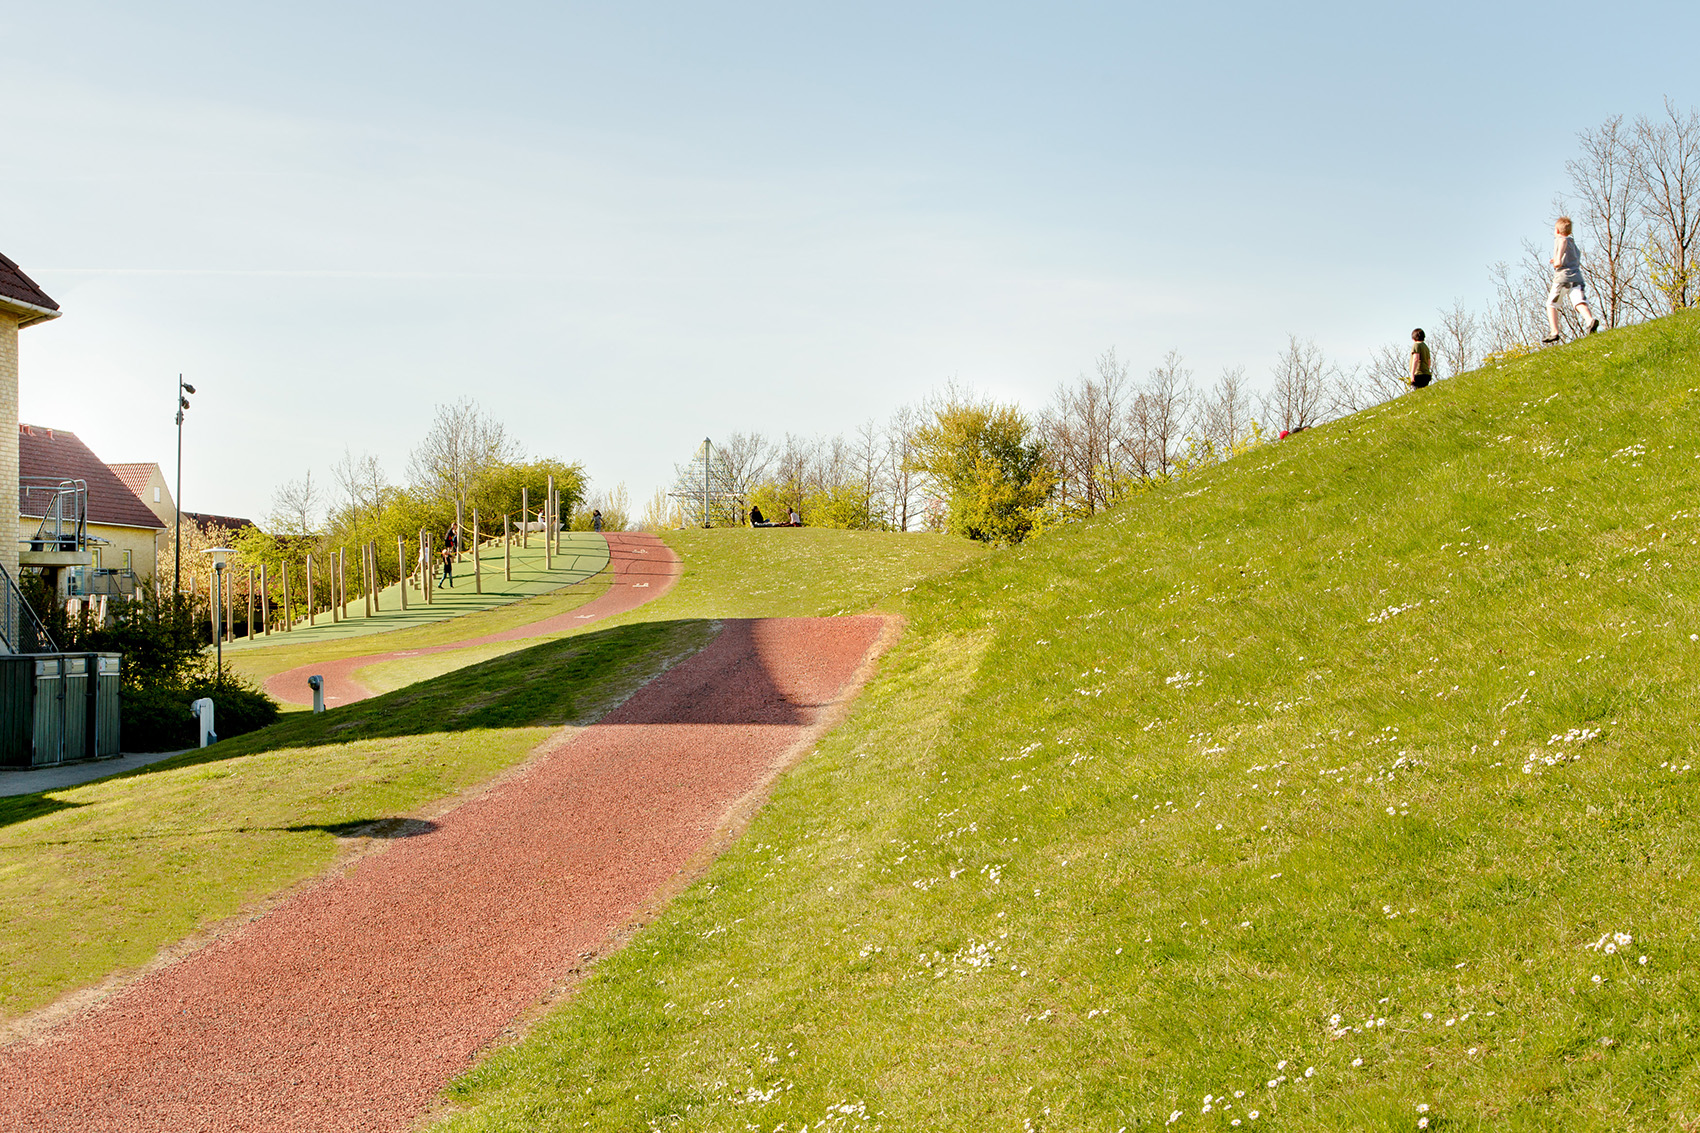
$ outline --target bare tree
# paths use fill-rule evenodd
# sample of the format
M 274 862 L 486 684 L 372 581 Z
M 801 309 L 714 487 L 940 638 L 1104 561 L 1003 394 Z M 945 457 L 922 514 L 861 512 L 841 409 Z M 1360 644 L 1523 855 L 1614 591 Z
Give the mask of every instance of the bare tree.
M 1220 457 L 1229 456 L 1253 434 L 1254 426 L 1252 408 L 1243 365 L 1224 368 L 1216 384 L 1200 403 L 1198 425 L 1205 439 Z
M 354 516 L 375 515 L 382 510 L 388 481 L 377 458 L 368 452 L 357 459 L 346 446 L 344 455 L 332 468 L 333 477 L 344 495 L 349 512 Z
M 1475 315 L 1469 311 L 1462 299 L 1455 299 L 1451 307 L 1440 310 L 1439 332 L 1433 336 L 1434 352 L 1442 368 L 1441 378 L 1450 378 L 1476 368 L 1480 363 L 1481 356 L 1479 351 L 1480 325 Z
M 1191 384 L 1192 372 L 1186 368 L 1179 351 L 1170 349 L 1159 365 L 1150 371 L 1147 382 L 1130 406 L 1119 447 L 1123 457 L 1136 475 L 1147 478 L 1168 475 L 1185 434 L 1195 398 L 1195 392 Z
M 925 476 L 913 468 L 915 430 L 921 425 L 918 415 L 912 406 L 902 406 L 893 414 L 885 429 L 885 467 L 893 528 L 906 532 L 923 491 Z
M 1274 386 L 1264 400 L 1264 413 L 1271 427 L 1287 432 L 1310 427 L 1321 422 L 1329 407 L 1331 390 L 1336 386 L 1338 369 L 1331 365 L 1315 340 L 1300 341 L 1296 335 L 1289 335 L 1289 346 L 1279 357 L 1273 370 Z
M 1643 211 L 1647 222 L 1648 288 L 1660 298 L 1660 314 L 1686 308 L 1700 301 L 1700 271 L 1696 267 L 1696 257 L 1700 252 L 1700 112 L 1691 109 L 1685 116 L 1678 111 L 1674 102 L 1666 97 L 1664 118 L 1655 121 L 1642 117 L 1636 123 L 1637 180 L 1643 196 Z
M 772 447 L 762 434 L 734 432 L 728 435 L 715 448 L 725 488 L 739 496 L 740 506 L 747 504 L 748 495 L 764 476 L 773 458 Z
M 1079 507 L 1090 514 L 1112 502 L 1120 479 L 1126 474 L 1127 457 L 1117 439 L 1125 427 L 1129 406 L 1128 368 L 1111 348 L 1097 358 L 1094 376 L 1079 375 L 1073 386 L 1058 385 L 1051 406 L 1038 419 L 1039 432 L 1058 478 L 1060 504 Z
M 274 490 L 271 513 L 268 517 L 268 523 L 278 534 L 307 535 L 315 531 L 315 520 L 322 497 L 321 488 L 314 481 L 309 468 L 300 480 L 287 481 Z
M 1596 128 L 1578 133 L 1582 154 L 1566 162 L 1566 171 L 1578 202 L 1574 214 L 1582 229 L 1597 312 L 1608 327 L 1625 325 L 1637 309 L 1645 309 L 1647 299 L 1642 280 L 1640 219 L 1645 188 L 1638 173 L 1640 164 L 1635 133 L 1625 126 L 1621 114 L 1608 119 Z
M 438 406 L 433 424 L 418 448 L 410 456 L 409 475 L 416 485 L 436 494 L 439 498 L 464 504 L 485 472 L 518 459 L 518 447 L 508 438 L 502 425 L 484 415 L 472 399 L 463 399 L 455 404 Z
M 1408 388 L 1410 371 L 1409 348 L 1401 344 L 1390 344 L 1372 350 L 1369 361 L 1357 371 L 1362 392 L 1360 398 L 1365 403 L 1355 406 L 1358 410 L 1383 402 L 1401 394 Z
M 1548 335 L 1547 304 L 1551 275 L 1545 252 L 1526 239 L 1523 244 L 1523 255 L 1514 263 L 1499 262 L 1490 268 L 1490 278 L 1495 288 L 1495 297 L 1485 320 L 1484 331 L 1487 348 L 1496 353 L 1518 348 L 1528 349 Z M 1579 321 L 1570 305 L 1560 304 L 1560 315 L 1572 336 L 1580 330 Z

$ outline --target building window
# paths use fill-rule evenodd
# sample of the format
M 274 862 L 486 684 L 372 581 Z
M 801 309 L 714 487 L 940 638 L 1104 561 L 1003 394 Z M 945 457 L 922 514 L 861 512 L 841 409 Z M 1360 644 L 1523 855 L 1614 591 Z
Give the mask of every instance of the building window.
M 161 502 L 161 489 L 157 484 L 153 488 L 153 502 L 157 503 Z
M 121 565 L 124 570 L 130 570 L 132 567 L 132 551 L 128 549 L 121 550 Z
M 101 566 L 101 551 L 98 547 L 91 549 L 92 557 L 92 562 L 91 566 L 93 570 L 98 571 Z

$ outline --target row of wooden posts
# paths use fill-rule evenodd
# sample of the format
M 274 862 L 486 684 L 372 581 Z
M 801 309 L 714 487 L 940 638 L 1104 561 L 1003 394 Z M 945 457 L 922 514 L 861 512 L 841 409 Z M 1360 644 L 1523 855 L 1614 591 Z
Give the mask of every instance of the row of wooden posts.
M 376 541 L 367 541 L 359 550 L 360 598 L 351 600 L 347 590 L 347 547 L 329 554 L 330 617 L 333 623 L 350 619 L 349 606 L 361 601 L 365 618 L 380 614 L 380 595 L 383 585 L 378 568 L 380 550 Z M 399 579 L 398 598 L 400 611 L 408 610 L 408 589 L 416 570 L 420 578 L 414 585 L 427 605 L 433 603 L 438 558 L 432 533 L 424 527 L 418 533 L 416 569 L 408 571 L 409 538 L 398 534 L 396 546 Z M 272 585 L 265 564 L 247 570 L 247 638 L 272 633 L 271 603 Z M 545 502 L 536 513 L 544 532 L 545 569 L 552 569 L 564 525 L 558 521 L 559 500 L 551 478 Z M 516 534 L 522 547 L 529 548 L 530 521 L 529 490 L 522 491 L 522 522 L 514 532 L 510 514 L 503 516 L 502 536 L 504 580 L 512 580 L 511 550 Z M 224 640 L 234 640 L 235 585 L 224 586 L 222 608 L 208 611 L 215 641 L 222 630 Z M 471 527 L 474 592 L 482 594 L 482 556 L 478 552 L 481 540 L 479 514 L 473 509 Z M 314 556 L 309 552 L 304 563 L 308 626 L 317 625 Z M 290 571 L 286 565 L 280 582 L 286 618 L 281 627 L 285 633 L 294 629 Z M 462 560 L 467 539 L 459 538 L 454 556 L 456 563 Z M 466 532 L 457 503 L 456 532 Z M 255 625 L 258 602 L 259 626 Z

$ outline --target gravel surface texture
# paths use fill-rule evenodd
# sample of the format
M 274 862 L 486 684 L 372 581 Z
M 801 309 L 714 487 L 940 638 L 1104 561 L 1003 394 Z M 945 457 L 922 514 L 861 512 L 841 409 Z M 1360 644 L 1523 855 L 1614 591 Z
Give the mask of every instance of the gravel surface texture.
M 264 682 L 265 690 L 280 702 L 311 705 L 312 695 L 306 680 L 315 673 L 324 677 L 325 701 L 328 708 L 365 699 L 374 694 L 353 678 L 353 673 L 368 665 L 387 660 L 439 653 L 483 644 L 527 639 L 565 632 L 590 622 L 634 609 L 667 592 L 677 580 L 682 566 L 673 551 L 654 535 L 638 532 L 603 533 L 609 545 L 611 581 L 607 592 L 577 609 L 509 630 L 426 648 L 376 653 L 312 663 L 275 675 Z
M 524 767 L 435 821 L 390 822 L 385 846 L 33 1041 L 0 1051 L 0 1129 L 52 1133 L 246 1130 L 397 1131 L 413 1127 L 445 1086 L 540 998 L 569 985 L 586 957 L 604 949 L 728 836 L 782 770 L 806 752 L 864 680 L 886 635 L 882 617 L 730 621 L 702 651 L 665 672 L 593 727 L 556 734 Z

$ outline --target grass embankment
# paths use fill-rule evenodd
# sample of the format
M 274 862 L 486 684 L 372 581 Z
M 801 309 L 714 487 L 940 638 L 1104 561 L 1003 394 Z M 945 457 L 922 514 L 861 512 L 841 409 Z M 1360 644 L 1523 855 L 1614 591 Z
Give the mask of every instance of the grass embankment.
M 433 647 L 515 628 L 570 611 L 605 593 L 609 583 L 605 543 L 600 556 L 585 552 L 557 558 L 558 570 L 544 571 L 541 547 L 515 548 L 516 580 L 502 591 L 500 551 L 485 550 L 485 594 L 472 594 L 468 568 L 463 565 L 455 589 L 441 588 L 429 606 L 412 590 L 408 611 L 400 611 L 394 585 L 382 592 L 380 613 L 369 619 L 360 615 L 361 603 L 350 603 L 354 617 L 332 624 L 328 613 L 319 616 L 319 626 L 297 625 L 294 629 L 226 645 L 226 663 L 238 673 L 258 682 L 303 664 L 388 651 Z
M 909 632 L 850 718 L 778 787 L 737 846 L 522 1043 L 496 1055 L 453 1088 L 449 1130 L 624 1129 L 1307 1129 L 1670 1129 L 1700 1120 L 1700 949 L 1696 924 L 1700 527 L 1700 318 L 1684 317 L 1600 337 L 1456 380 L 1274 445 L 912 592 Z
M 118 970 L 148 961 L 162 947 L 335 863 L 346 841 L 384 819 L 430 810 L 436 801 L 476 786 L 524 759 L 556 726 L 590 721 L 676 656 L 695 649 L 713 632 L 708 616 L 721 607 L 738 616 L 767 612 L 746 591 L 763 586 L 760 558 L 747 560 L 735 577 L 710 571 L 689 574 L 654 618 L 638 610 L 617 627 L 601 623 L 581 633 L 536 644 L 519 643 L 505 656 L 322 715 L 293 714 L 275 726 L 112 779 L 41 794 L 0 799 L 0 1023 Z M 959 564 L 979 551 L 959 541 L 920 540 L 930 551 L 916 559 L 908 537 L 833 533 L 814 543 L 807 602 L 791 593 L 789 578 L 775 577 L 771 613 L 827 612 L 843 603 L 868 604 L 872 587 L 911 585 L 925 571 Z M 429 645 L 423 635 L 450 631 L 442 624 L 379 639 Z M 518 606 L 466 618 L 489 633 Z M 370 651 L 374 638 L 345 644 Z
M 601 627 L 667 618 L 821 616 L 863 611 L 920 578 L 955 568 L 984 552 L 976 545 L 942 534 L 857 532 L 822 529 L 736 529 L 663 532 L 662 538 L 680 557 L 683 572 L 679 584 L 663 596 L 631 613 L 596 623 Z M 358 670 L 354 677 L 374 692 L 394 689 L 525 647 L 525 642 L 501 642 L 420 656 L 379 661 Z M 391 646 L 386 636 L 382 648 L 415 649 L 413 644 Z

